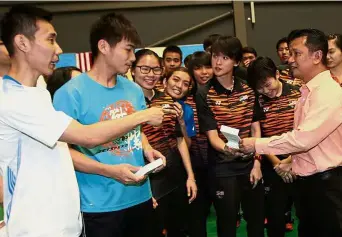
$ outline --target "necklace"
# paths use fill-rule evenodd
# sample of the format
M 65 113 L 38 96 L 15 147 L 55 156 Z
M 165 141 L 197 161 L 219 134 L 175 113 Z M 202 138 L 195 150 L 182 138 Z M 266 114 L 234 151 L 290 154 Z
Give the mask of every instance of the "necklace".
M 233 75 L 232 80 L 232 86 L 229 88 L 225 88 L 231 92 L 233 91 L 234 87 L 234 82 L 235 84 L 234 77 Z

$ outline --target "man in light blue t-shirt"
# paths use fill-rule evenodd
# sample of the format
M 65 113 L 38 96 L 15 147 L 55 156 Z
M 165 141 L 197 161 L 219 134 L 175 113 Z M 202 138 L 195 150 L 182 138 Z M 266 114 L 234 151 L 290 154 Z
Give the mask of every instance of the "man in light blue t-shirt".
M 81 196 L 81 209 L 84 213 L 85 231 L 87 237 L 140 236 L 155 236 L 153 224 L 153 208 L 151 198 L 151 192 L 149 180 L 136 184 L 122 182 L 122 179 L 118 180 L 113 177 L 108 177 L 105 172 L 101 172 L 97 167 L 102 164 L 113 165 L 113 170 L 117 166 L 127 165 L 127 170 L 132 166 L 144 166 L 144 155 L 149 162 L 160 157 L 165 160 L 164 156 L 150 146 L 139 125 L 132 130 L 111 142 L 92 148 L 88 148 L 80 146 L 71 146 L 70 150 L 75 168 Z M 146 108 L 144 95 L 139 86 L 118 74 L 125 74 L 135 60 L 134 51 L 136 45 L 141 42 L 136 30 L 124 16 L 112 13 L 99 18 L 92 27 L 90 37 L 91 47 L 94 60 L 94 64 L 91 70 L 72 79 L 63 86 L 55 93 L 53 101 L 55 108 L 64 112 L 83 124 L 91 124 L 103 121 L 121 118 Z M 86 157 L 91 158 L 86 161 Z

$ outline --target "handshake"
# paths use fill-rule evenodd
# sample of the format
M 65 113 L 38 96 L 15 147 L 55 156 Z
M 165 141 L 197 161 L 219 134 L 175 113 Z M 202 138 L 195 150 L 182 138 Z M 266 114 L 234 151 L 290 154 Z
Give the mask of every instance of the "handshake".
M 220 130 L 224 136 L 225 136 L 228 141 L 226 145 L 224 147 L 224 153 L 229 157 L 239 157 L 246 158 L 246 157 L 250 158 L 255 152 L 255 138 L 248 138 L 240 139 L 239 135 L 239 130 L 237 129 L 222 125 L 220 129 Z
M 226 144 L 224 148 L 224 153 L 229 156 L 235 157 L 250 158 L 255 152 L 255 139 L 257 138 L 250 137 L 252 138 L 248 138 L 240 139 L 237 146 L 230 146 Z
M 233 148 L 226 145 L 225 144 L 224 151 L 224 152 L 227 156 L 232 157 L 242 157 L 242 159 L 247 158 L 245 157 L 249 158 L 256 152 L 255 148 L 255 144 L 256 138 L 251 137 L 249 138 L 239 139 L 238 148 Z M 289 156 L 289 158 L 282 160 L 276 165 L 274 167 L 275 172 L 282 178 L 285 183 L 291 183 L 296 179 L 296 175 L 292 172 L 291 165 L 291 159 Z

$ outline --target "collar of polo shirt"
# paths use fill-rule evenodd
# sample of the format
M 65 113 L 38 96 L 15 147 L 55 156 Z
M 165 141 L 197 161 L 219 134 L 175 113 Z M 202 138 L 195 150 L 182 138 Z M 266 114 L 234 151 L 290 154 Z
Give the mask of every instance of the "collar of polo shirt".
M 234 78 L 234 85 L 232 90 L 229 90 L 223 87 L 219 82 L 215 76 L 212 80 L 211 78 L 211 82 L 215 90 L 218 94 L 228 93 L 232 93 L 233 91 L 242 92 L 243 92 L 243 84 L 242 86 L 243 80 L 241 78 L 235 77 Z

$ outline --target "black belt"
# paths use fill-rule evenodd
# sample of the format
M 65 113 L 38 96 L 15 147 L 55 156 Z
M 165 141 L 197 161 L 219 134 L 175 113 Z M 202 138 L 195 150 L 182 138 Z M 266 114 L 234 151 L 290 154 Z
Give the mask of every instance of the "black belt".
M 333 175 L 338 174 L 342 174 L 342 166 L 340 166 L 321 172 L 317 173 L 307 176 L 297 176 L 297 179 L 302 180 L 317 180 L 327 179 Z

